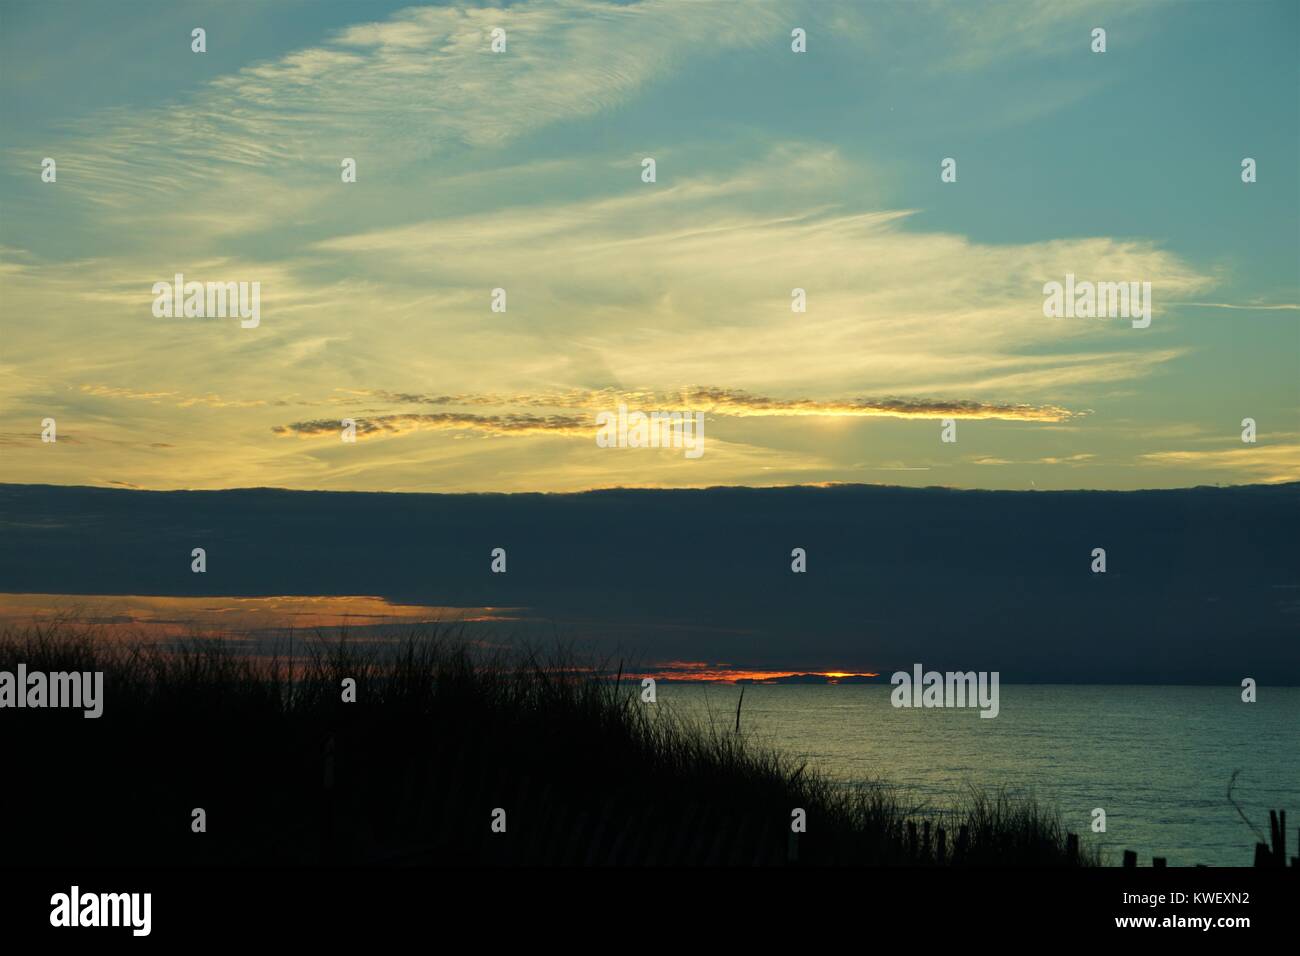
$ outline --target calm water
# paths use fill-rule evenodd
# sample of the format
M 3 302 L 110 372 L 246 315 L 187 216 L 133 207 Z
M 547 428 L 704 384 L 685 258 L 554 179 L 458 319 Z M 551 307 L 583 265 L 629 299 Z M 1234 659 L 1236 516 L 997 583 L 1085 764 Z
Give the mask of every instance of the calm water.
M 1288 810 L 1289 853 L 1300 825 L 1300 688 L 1261 688 L 1257 703 L 1245 705 L 1232 687 L 1002 685 L 998 718 L 981 720 L 976 709 L 893 709 L 887 685 L 787 686 L 746 686 L 741 727 L 759 741 L 805 758 L 844 782 L 880 779 L 902 786 L 915 801 L 941 807 L 967 784 L 1032 794 L 1060 811 L 1067 828 L 1087 835 L 1107 849 L 1107 863 L 1119 864 L 1123 849 L 1134 849 L 1145 866 L 1153 855 L 1166 855 L 1171 865 L 1250 866 L 1255 837 L 1224 797 L 1232 772 L 1240 770 L 1233 796 L 1255 824 L 1268 834 L 1268 808 Z M 731 728 L 741 687 L 735 685 L 659 684 L 659 704 Z M 1092 808 L 1106 809 L 1107 833 L 1090 834 Z

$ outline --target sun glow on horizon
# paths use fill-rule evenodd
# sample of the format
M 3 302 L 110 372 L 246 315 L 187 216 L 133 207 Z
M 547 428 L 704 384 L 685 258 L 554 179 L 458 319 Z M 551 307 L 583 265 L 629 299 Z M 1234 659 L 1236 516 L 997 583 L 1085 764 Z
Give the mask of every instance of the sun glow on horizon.
M 657 680 L 685 682 L 736 683 L 743 681 L 753 683 L 776 683 L 791 678 L 820 678 L 831 684 L 850 678 L 875 678 L 881 676 L 877 671 L 824 671 L 812 669 L 786 670 L 769 670 L 751 669 L 707 662 L 673 661 L 660 664 L 658 668 L 626 676 L 635 679 L 651 678 Z

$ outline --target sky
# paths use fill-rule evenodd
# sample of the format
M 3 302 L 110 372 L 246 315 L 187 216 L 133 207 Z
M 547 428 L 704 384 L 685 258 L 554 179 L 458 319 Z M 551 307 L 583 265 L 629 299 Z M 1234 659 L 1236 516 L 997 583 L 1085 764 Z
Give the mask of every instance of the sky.
M 0 15 L 0 481 L 170 490 L 255 487 L 387 491 L 561 491 L 854 482 L 989 489 L 1158 488 L 1300 480 L 1300 139 L 1299 8 L 1292 2 L 1123 3 L 523 2 L 496 7 L 317 2 L 130 3 L 4 0 Z M 704 453 L 598 445 L 596 417 L 619 408 L 705 413 Z M 191 281 L 259 283 L 261 320 L 155 316 L 153 285 L 180 273 Z M 1044 316 L 1045 282 L 1150 282 L 1153 321 Z M 193 28 L 206 30 L 206 53 L 191 51 Z M 341 440 L 343 418 L 358 422 L 356 442 Z M 1256 421 L 1257 442 L 1242 442 L 1242 419 Z M 1106 52 L 1092 52 L 1094 27 L 1106 29 Z M 56 420 L 57 442 L 41 441 L 44 419 Z M 806 290 L 806 312 L 792 311 L 792 289 Z M 1256 160 L 1257 181 L 1241 181 L 1245 157 Z M 793 29 L 806 31 L 806 52 L 791 51 Z M 506 311 L 492 311 L 493 289 L 506 290 Z M 946 158 L 956 160 L 956 181 L 940 181 Z M 346 158 L 356 160 L 356 182 L 341 181 Z M 41 179 L 46 156 L 56 161 L 55 182 Z

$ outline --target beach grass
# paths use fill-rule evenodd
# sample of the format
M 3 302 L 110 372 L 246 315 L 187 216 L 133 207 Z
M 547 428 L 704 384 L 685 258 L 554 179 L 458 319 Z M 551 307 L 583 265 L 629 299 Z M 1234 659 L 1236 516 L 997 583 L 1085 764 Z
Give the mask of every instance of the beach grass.
M 19 865 L 281 865 L 285 864 L 494 865 L 855 865 L 1074 866 L 1100 863 L 1095 848 L 1073 849 L 1056 813 L 1029 799 L 976 791 L 959 792 L 945 809 L 913 806 L 902 791 L 875 781 L 847 786 L 800 759 L 757 744 L 726 722 L 711 726 L 642 700 L 640 682 L 622 679 L 617 668 L 580 662 L 569 650 L 492 650 L 451 628 L 428 626 L 386 643 L 296 634 L 293 656 L 256 652 L 236 638 L 154 642 L 107 637 L 93 626 L 72 622 L 0 631 L 0 671 L 103 672 L 103 716 L 86 720 L 80 710 L 0 709 L 9 784 L 0 790 L 8 860 Z M 347 680 L 355 681 L 355 701 L 344 701 Z M 204 830 L 196 833 L 197 809 L 203 810 Z M 804 832 L 791 829 L 800 811 Z

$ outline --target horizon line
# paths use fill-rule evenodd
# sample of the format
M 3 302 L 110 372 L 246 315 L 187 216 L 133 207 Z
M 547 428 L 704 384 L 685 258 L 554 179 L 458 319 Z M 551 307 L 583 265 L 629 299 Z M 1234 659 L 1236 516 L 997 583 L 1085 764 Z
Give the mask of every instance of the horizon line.
M 214 494 L 238 492 L 269 492 L 315 494 L 357 494 L 361 495 L 490 496 L 508 497 L 535 496 L 574 497 L 583 495 L 613 492 L 671 492 L 817 490 L 854 489 L 897 490 L 912 492 L 937 491 L 1000 494 L 1120 494 L 1214 490 L 1218 491 L 1248 489 L 1300 487 L 1300 478 L 1278 481 L 1201 484 L 1166 487 L 1148 486 L 1129 488 L 1076 487 L 1072 488 L 994 488 L 945 485 L 907 485 L 866 482 L 829 481 L 765 485 L 739 484 L 721 484 L 662 487 L 646 485 L 613 485 L 566 491 L 539 490 L 535 491 L 430 491 L 306 488 L 265 485 L 238 486 L 225 488 L 161 488 L 127 487 L 111 484 L 59 484 L 44 482 L 16 482 L 0 481 L 0 488 L 40 488 L 154 494 Z

